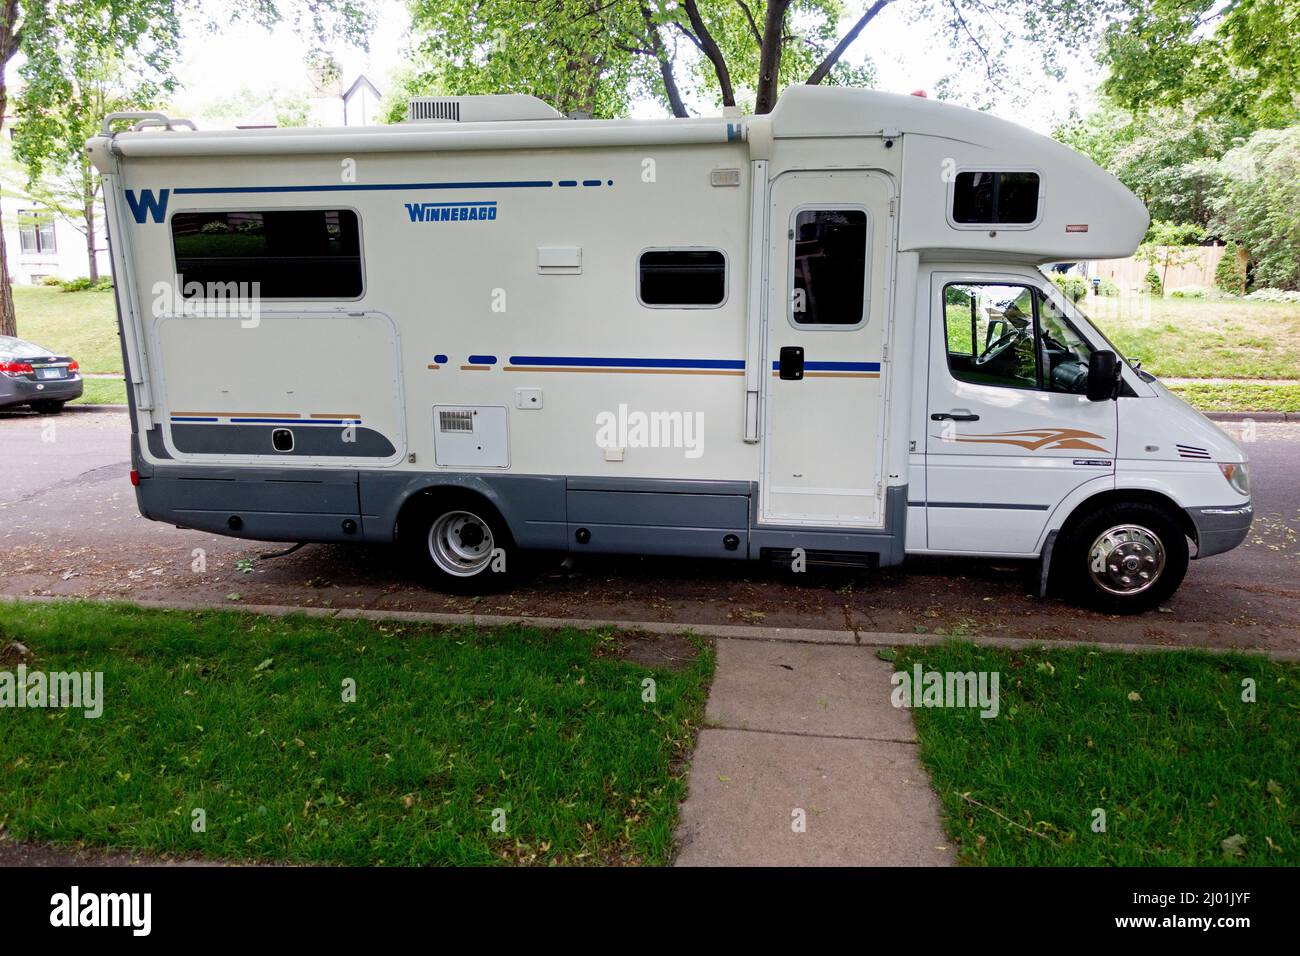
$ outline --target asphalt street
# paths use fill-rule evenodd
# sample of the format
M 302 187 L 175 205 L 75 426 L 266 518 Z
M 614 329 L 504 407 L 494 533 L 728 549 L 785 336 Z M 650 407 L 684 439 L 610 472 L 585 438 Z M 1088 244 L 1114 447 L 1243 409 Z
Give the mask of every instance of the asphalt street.
M 278 546 L 182 530 L 139 517 L 129 479 L 127 415 L 116 411 L 68 411 L 58 417 L 0 411 L 0 594 L 121 597 L 143 600 L 186 599 L 229 603 L 463 612 L 581 618 L 1015 636 L 1059 640 L 1098 640 L 1293 650 L 1300 647 L 1300 423 L 1259 423 L 1249 447 L 1257 519 L 1244 547 L 1193 563 L 1183 587 L 1163 609 L 1135 618 L 1107 617 L 1032 596 L 1034 568 L 1026 563 L 912 558 L 901 568 L 869 572 L 811 572 L 799 575 L 768 566 L 678 559 L 590 557 L 541 571 L 507 593 L 474 598 L 440 594 L 424 585 L 393 548 L 312 544 L 287 557 L 261 559 Z

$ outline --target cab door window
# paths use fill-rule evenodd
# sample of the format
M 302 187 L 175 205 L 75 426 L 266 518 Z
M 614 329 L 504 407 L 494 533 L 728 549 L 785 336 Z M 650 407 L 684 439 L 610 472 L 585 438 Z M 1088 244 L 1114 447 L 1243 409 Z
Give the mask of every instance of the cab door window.
M 986 385 L 1085 394 L 1090 348 L 1051 300 L 1039 289 L 1015 283 L 952 283 L 943 288 L 944 318 L 948 366 L 955 380 Z

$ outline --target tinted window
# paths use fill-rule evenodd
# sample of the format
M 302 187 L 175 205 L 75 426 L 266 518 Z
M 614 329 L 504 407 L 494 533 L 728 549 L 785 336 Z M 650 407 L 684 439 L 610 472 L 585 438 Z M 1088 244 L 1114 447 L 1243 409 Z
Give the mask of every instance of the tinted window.
M 964 224 L 1026 224 L 1034 222 L 1038 217 L 1039 175 L 1031 172 L 967 172 L 958 173 L 954 182 L 953 203 L 953 221 Z
M 655 250 L 642 253 L 639 262 L 639 293 L 644 305 L 693 307 L 721 305 L 726 295 L 725 255 L 719 250 Z
M 259 283 L 258 293 L 261 297 L 303 299 L 360 297 L 363 285 L 358 218 L 352 210 L 276 210 L 260 211 L 177 213 L 171 221 L 177 268 L 186 297 L 196 297 L 192 283 L 200 283 L 205 290 L 212 284 L 245 283 L 250 287 L 240 295 L 252 295 L 251 283 Z
M 834 325 L 855 326 L 864 321 L 867 242 L 867 213 L 861 210 L 802 210 L 795 218 L 794 278 L 791 299 L 792 320 L 798 325 Z

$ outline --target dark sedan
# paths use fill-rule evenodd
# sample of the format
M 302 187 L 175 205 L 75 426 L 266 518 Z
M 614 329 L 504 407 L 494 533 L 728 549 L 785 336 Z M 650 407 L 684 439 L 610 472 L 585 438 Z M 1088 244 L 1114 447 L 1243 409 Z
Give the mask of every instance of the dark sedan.
M 44 348 L 14 337 L 0 335 L 0 407 L 28 405 L 38 412 L 48 414 L 60 412 L 65 403 L 82 395 L 83 383 L 77 362 L 70 357 L 58 355 Z

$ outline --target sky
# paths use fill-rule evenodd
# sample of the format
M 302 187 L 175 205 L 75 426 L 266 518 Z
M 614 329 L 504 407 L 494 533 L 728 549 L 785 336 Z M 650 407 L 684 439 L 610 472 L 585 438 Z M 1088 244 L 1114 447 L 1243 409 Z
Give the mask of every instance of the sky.
M 177 72 L 183 86 L 175 98 L 177 110 L 209 126 L 269 120 L 263 115 L 205 121 L 205 108 L 236 95 L 241 87 L 290 94 L 308 89 L 306 68 L 307 44 L 286 25 L 269 33 L 254 25 L 236 22 L 217 35 L 198 34 L 184 38 L 182 61 Z M 935 56 L 936 32 L 911 24 L 901 6 L 891 6 L 870 23 L 845 58 L 856 64 L 869 57 L 876 70 L 876 88 L 892 92 L 933 91 L 946 74 L 958 74 L 957 89 L 971 106 L 982 91 L 980 64 L 954 62 L 951 56 Z M 1027 50 L 1023 58 L 1026 84 L 993 97 L 989 111 L 1046 133 L 1065 117 L 1072 105 L 1086 109 L 1099 76 L 1085 54 L 1070 64 L 1065 81 L 1045 81 L 1030 65 L 1039 58 Z M 331 50 L 342 66 L 345 87 L 363 72 L 384 93 L 391 77 L 404 62 L 411 41 L 407 8 L 401 0 L 375 0 L 379 14 L 368 52 L 339 44 Z M 658 102 L 635 102 L 631 115 L 640 118 L 665 116 Z M 862 0 L 848 0 L 843 28 L 847 28 L 864 8 Z M 319 106 L 318 120 L 334 126 L 342 120 L 329 114 L 333 106 Z M 690 102 L 693 111 L 706 115 L 713 110 L 708 103 Z

